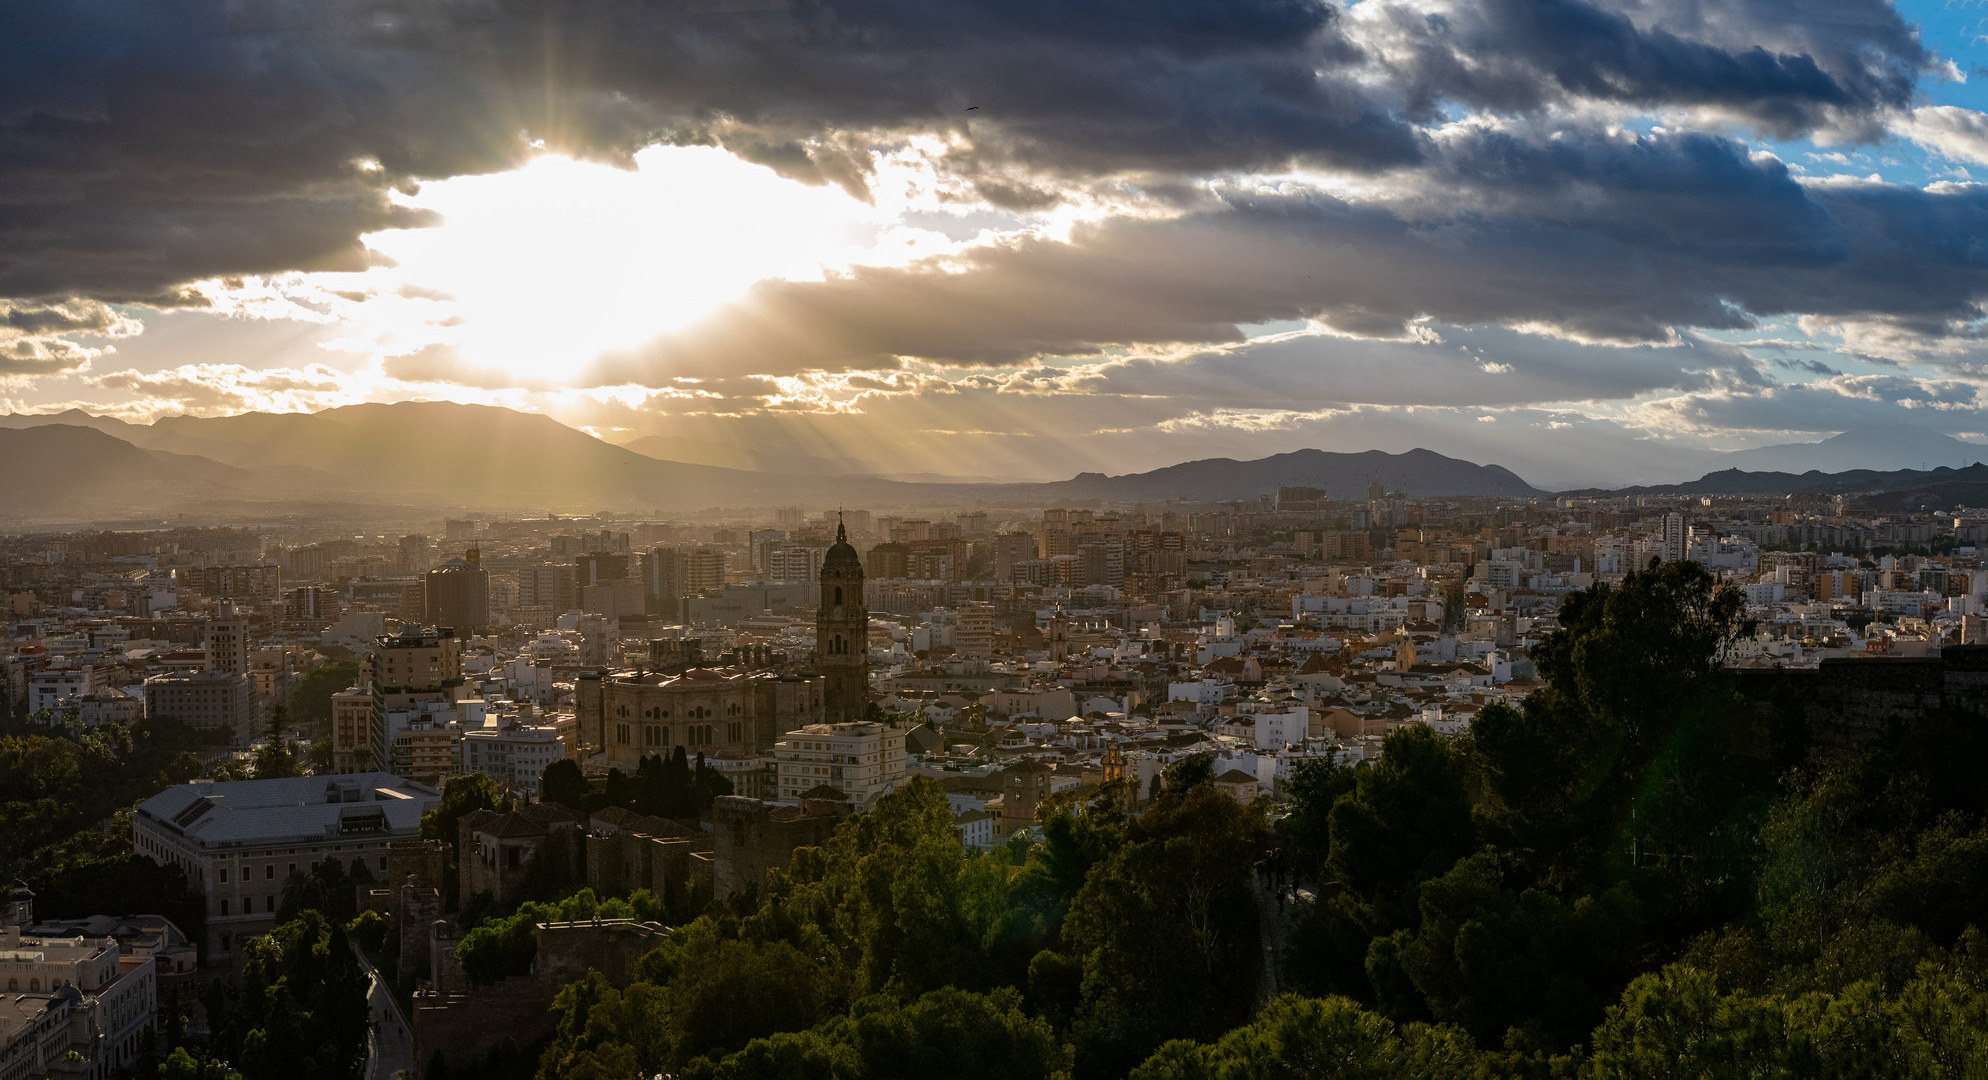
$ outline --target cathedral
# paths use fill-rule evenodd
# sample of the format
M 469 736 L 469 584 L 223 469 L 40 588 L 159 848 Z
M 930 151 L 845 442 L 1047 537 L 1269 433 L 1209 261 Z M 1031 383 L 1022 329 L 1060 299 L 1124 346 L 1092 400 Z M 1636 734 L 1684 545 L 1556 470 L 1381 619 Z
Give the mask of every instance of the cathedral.
M 864 573 L 858 553 L 847 540 L 845 527 L 838 522 L 836 542 L 826 551 L 819 573 L 820 594 L 817 621 L 815 667 L 824 679 L 824 718 L 829 724 L 864 720 L 868 710 L 868 617 L 864 591 Z

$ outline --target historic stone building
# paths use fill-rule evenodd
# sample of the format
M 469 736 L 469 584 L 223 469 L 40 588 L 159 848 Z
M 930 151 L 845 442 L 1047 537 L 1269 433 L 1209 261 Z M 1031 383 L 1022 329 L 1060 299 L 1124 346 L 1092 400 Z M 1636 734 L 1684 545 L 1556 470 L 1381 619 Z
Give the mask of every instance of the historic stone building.
M 737 796 L 724 796 L 715 800 L 710 816 L 714 826 L 713 879 L 714 895 L 721 899 L 750 886 L 765 887 L 768 870 L 787 868 L 797 847 L 826 845 L 836 826 L 850 814 L 851 807 L 846 793 L 824 785 L 805 792 L 796 805 L 779 805 Z
M 625 672 L 612 674 L 582 673 L 576 683 L 576 711 L 583 753 L 609 767 L 633 771 L 644 757 L 669 755 L 680 745 L 692 756 L 715 757 L 721 753 L 743 756 L 768 751 L 784 733 L 822 720 L 825 701 L 823 677 L 732 669 L 692 668 L 679 674 Z
M 818 608 L 815 665 L 824 680 L 825 710 L 823 721 L 829 724 L 862 721 L 868 713 L 868 614 L 864 591 L 864 570 L 855 548 L 848 542 L 845 529 L 838 523 L 836 542 L 825 553 L 819 574 L 820 596 Z

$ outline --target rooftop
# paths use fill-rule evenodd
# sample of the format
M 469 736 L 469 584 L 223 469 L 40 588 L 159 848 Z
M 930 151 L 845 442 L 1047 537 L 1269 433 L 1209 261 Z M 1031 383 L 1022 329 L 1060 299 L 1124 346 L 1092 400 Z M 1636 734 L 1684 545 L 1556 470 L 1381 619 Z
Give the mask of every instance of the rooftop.
M 136 812 L 169 832 L 178 833 L 206 848 L 279 843 L 286 840 L 314 843 L 373 834 L 412 834 L 418 830 L 422 813 L 436 806 L 440 793 L 434 788 L 386 773 L 221 782 L 199 782 L 176 786 L 139 804 Z

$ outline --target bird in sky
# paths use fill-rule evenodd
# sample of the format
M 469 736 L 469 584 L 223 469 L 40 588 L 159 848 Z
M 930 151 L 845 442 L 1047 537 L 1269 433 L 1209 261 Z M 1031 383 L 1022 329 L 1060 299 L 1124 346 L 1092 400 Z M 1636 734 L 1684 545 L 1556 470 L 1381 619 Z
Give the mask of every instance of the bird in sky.
M 968 107 L 966 111 L 976 111 L 980 108 L 977 106 L 971 106 L 973 107 Z

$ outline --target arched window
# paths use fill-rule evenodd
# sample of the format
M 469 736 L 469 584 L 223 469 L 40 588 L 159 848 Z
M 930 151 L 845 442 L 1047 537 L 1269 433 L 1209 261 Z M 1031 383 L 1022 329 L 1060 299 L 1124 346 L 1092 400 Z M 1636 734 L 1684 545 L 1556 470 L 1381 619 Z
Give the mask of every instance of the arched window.
M 19 988 L 18 978 L 10 978 L 8 981 L 8 988 L 9 992 L 18 992 Z
M 838 586 L 834 589 L 833 598 L 833 603 L 840 606 L 843 602 L 843 588 Z
M 35 992 L 40 990 L 39 978 L 31 978 L 29 984 L 29 992 Z

